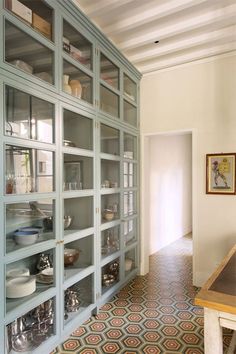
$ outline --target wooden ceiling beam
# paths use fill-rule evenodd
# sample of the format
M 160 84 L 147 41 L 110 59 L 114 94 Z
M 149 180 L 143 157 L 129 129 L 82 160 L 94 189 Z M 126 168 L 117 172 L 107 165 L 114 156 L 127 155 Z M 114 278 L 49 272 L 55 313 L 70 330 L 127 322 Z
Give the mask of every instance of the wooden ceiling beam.
M 137 68 L 144 74 L 175 66 L 202 59 L 207 58 L 218 55 L 233 52 L 236 50 L 236 41 L 229 43 L 220 45 L 213 47 L 195 51 L 192 51 L 191 53 L 179 55 L 169 59 L 159 60 L 154 62 L 150 64 L 137 65 Z
M 140 53 L 135 54 L 131 55 L 127 55 L 128 59 L 133 63 L 136 64 L 140 62 L 166 55 L 171 54 L 175 52 L 192 48 L 202 45 L 209 44 L 218 40 L 233 41 L 236 37 L 236 25 L 230 26 L 222 29 L 213 31 L 211 32 L 207 32 L 193 36 L 189 36 L 188 38 L 182 39 L 178 41 L 173 41 L 172 43 L 161 46 L 157 45 L 152 49 L 144 51 L 140 51 Z
M 178 34 L 183 34 L 188 32 L 213 23 L 219 23 L 223 21 L 228 20 L 231 18 L 235 18 L 236 14 L 236 4 L 227 6 L 222 9 L 215 10 L 209 11 L 205 14 L 190 18 L 184 21 L 179 21 L 171 25 L 163 26 L 163 28 L 158 30 L 150 30 L 150 29 L 143 31 L 141 35 L 137 35 L 136 37 L 122 41 L 123 42 L 116 43 L 119 49 L 124 52 L 133 49 L 149 44 L 157 40 L 161 41 L 161 40 L 165 38 L 169 38 Z
M 209 0 L 172 0 L 165 3 L 161 5 L 151 6 L 150 9 L 142 11 L 141 6 L 133 10 L 134 14 L 128 18 L 116 22 L 106 27 L 102 27 L 107 36 L 115 36 L 116 34 L 120 35 L 123 31 L 124 32 L 128 30 L 132 30 L 149 22 L 177 13 L 181 11 L 203 3 L 207 3 Z

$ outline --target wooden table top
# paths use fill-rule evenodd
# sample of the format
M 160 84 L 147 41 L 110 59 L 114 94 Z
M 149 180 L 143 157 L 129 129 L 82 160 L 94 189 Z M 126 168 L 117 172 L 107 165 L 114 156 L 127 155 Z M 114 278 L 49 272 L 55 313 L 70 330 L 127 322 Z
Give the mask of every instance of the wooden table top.
M 236 244 L 223 260 L 220 265 L 204 285 L 199 292 L 195 298 L 195 304 L 200 306 L 214 309 L 220 311 L 236 314 Z

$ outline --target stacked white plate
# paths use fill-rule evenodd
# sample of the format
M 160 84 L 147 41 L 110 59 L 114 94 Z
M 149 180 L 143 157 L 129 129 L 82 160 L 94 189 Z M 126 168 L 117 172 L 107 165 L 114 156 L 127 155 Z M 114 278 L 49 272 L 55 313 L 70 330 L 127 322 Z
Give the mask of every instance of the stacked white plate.
M 14 278 L 8 278 L 6 281 L 6 297 L 9 298 L 19 298 L 30 295 L 31 294 L 36 290 L 36 280 L 34 276 L 18 276 Z
M 43 284 L 52 284 L 53 282 L 53 268 L 46 268 L 36 275 L 36 281 Z

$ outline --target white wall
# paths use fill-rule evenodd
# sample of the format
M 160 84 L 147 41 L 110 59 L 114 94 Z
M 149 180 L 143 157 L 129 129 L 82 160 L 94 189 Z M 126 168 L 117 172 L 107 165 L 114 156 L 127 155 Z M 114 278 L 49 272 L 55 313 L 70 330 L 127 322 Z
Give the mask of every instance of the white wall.
M 150 254 L 152 254 L 183 236 L 192 231 L 192 175 L 191 171 L 192 167 L 192 149 L 191 134 L 180 134 L 176 135 L 158 135 L 150 137 L 149 147 L 150 165 L 149 171 L 150 215 Z
M 206 153 L 231 152 L 236 152 L 236 54 L 222 57 L 206 62 L 199 62 L 146 76 L 141 80 L 141 145 L 142 167 L 145 165 L 145 159 L 149 157 L 145 153 L 145 137 L 150 134 L 172 131 L 186 130 L 193 131 L 193 224 L 194 256 L 193 260 L 194 270 L 194 285 L 202 285 L 225 255 L 236 241 L 236 196 L 224 195 L 205 195 L 205 157 Z M 145 190 L 147 182 L 142 168 L 141 176 L 142 188 L 142 202 L 141 209 L 142 213 L 148 210 L 150 202 L 143 194 Z M 147 241 L 148 224 L 146 218 L 141 225 L 141 242 L 144 246 Z M 147 254 L 143 252 L 141 256 L 141 270 L 144 274 L 147 269 Z

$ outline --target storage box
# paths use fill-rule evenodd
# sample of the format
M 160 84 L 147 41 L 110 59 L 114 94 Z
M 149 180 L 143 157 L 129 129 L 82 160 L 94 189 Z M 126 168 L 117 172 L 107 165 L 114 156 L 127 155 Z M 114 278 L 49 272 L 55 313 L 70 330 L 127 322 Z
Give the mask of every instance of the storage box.
M 32 24 L 34 28 L 38 30 L 43 34 L 50 39 L 51 39 L 52 32 L 51 29 L 51 24 L 39 16 L 35 13 L 33 13 L 32 20 Z
M 30 9 L 19 1 L 17 0 L 7 0 L 6 3 L 6 7 L 14 13 L 29 23 L 32 24 L 32 10 Z

